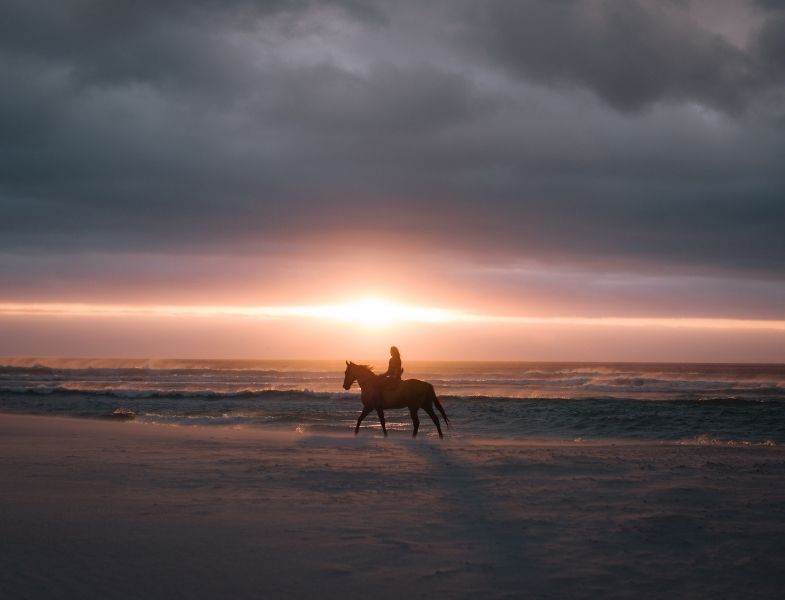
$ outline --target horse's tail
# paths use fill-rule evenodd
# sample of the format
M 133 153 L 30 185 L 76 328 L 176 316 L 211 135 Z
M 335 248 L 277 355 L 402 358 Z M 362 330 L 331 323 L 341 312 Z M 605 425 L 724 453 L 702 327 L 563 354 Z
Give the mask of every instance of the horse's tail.
M 430 386 L 430 392 L 431 398 L 434 404 L 441 414 L 448 428 L 450 427 L 450 422 L 444 408 L 436 395 L 434 388 L 431 384 Z

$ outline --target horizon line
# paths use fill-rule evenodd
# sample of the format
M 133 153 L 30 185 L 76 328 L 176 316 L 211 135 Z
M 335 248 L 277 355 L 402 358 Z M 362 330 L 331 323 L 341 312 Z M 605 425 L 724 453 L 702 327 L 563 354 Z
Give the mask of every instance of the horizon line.
M 205 358 L 190 357 L 134 356 L 57 355 L 28 354 L 26 355 L 0 355 L 0 367 L 14 367 L 19 365 L 8 364 L 2 361 L 60 360 L 65 361 L 132 361 L 213 362 L 342 362 L 345 358 L 226 358 L 219 357 Z M 405 361 L 408 363 L 499 363 L 522 364 L 560 364 L 605 365 L 621 364 L 632 365 L 691 365 L 746 366 L 785 366 L 785 362 L 737 361 L 701 361 L 697 360 L 683 361 L 580 360 L 541 360 L 513 359 L 429 359 L 416 358 Z M 381 360 L 382 356 L 377 357 L 361 357 L 351 362 Z

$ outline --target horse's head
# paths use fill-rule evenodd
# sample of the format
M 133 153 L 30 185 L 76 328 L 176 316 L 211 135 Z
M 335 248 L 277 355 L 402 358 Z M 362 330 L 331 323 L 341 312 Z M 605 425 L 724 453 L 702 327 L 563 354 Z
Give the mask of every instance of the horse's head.
M 356 379 L 356 374 L 354 374 L 354 363 L 350 363 L 349 361 L 346 361 L 347 368 L 346 366 L 343 388 L 348 391 Z

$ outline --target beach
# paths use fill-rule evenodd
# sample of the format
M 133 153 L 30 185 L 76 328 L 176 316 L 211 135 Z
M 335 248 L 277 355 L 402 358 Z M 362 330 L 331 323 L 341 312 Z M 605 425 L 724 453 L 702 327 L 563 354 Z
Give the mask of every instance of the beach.
M 0 418 L 0 582 L 3 598 L 334 598 L 377 597 L 518 598 L 661 597 L 780 598 L 785 591 L 785 451 L 781 447 L 675 443 L 526 441 L 458 437 L 411 439 L 401 430 L 384 439 L 370 429 L 358 436 L 277 431 L 251 427 L 207 427 L 4 414 Z

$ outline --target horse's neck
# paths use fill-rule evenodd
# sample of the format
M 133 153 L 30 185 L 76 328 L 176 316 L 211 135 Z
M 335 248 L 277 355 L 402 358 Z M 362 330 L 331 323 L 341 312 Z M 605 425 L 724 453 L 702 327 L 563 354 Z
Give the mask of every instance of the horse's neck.
M 358 373 L 357 380 L 361 388 L 372 383 L 377 379 L 377 375 L 372 372 L 363 370 Z

